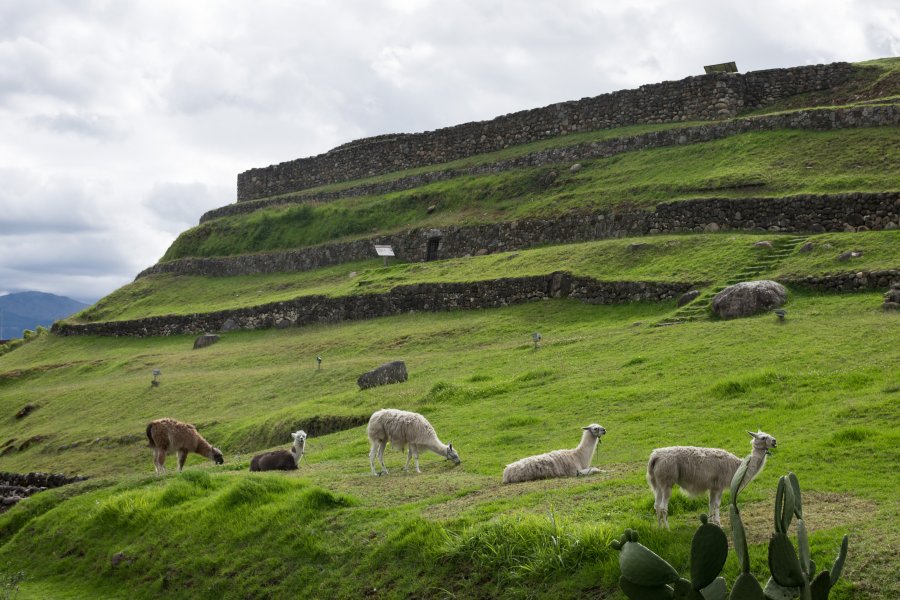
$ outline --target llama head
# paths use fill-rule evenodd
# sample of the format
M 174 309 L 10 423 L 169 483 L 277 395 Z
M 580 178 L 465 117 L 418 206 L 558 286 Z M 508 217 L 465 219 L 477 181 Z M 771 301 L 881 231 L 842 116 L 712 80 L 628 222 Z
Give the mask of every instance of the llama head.
M 770 450 L 776 447 L 777 443 L 775 438 L 768 434 L 760 430 L 755 433 L 748 430 L 748 434 L 753 438 L 752 445 L 754 449 L 765 449 L 766 454 L 771 454 Z
M 447 447 L 446 458 L 448 460 L 452 460 L 458 466 L 461 462 L 460 458 L 458 454 L 454 449 L 451 442 Z
M 598 424 L 592 424 L 581 429 L 588 431 L 597 438 L 599 444 L 601 436 L 606 434 L 605 428 Z
M 212 458 L 216 465 L 220 465 L 224 464 L 224 457 L 222 452 L 217 448 L 212 448 Z
M 291 433 L 292 438 L 295 444 L 302 446 L 304 445 L 307 437 L 307 433 L 301 429 L 296 432 Z

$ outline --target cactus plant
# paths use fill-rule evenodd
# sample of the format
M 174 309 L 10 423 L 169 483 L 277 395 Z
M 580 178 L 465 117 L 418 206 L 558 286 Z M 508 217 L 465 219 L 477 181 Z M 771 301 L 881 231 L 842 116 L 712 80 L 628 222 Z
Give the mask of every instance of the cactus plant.
M 799 597 L 803 600 L 827 600 L 831 589 L 839 578 L 846 556 L 848 545 L 848 536 L 844 536 L 839 553 L 830 571 L 823 571 L 817 575 L 815 562 L 811 558 L 807 529 L 803 518 L 802 497 L 798 480 L 795 474 L 789 473 L 779 479 L 776 495 L 774 517 L 775 531 L 770 538 L 768 560 L 771 577 L 764 590 L 765 596 L 771 600 Z M 794 517 L 797 517 L 797 534 L 798 552 L 788 536 L 788 530 Z
M 730 489 L 731 493 L 729 511 L 733 545 L 740 564 L 741 573 L 735 581 L 728 600 L 765 600 L 763 590 L 756 578 L 750 573 L 750 563 L 745 531 L 737 502 L 739 494 L 743 487 L 746 472 L 752 455 L 748 455 L 743 460 L 732 480 Z
M 620 551 L 619 561 L 621 572 L 620 587 L 627 597 L 633 600 L 677 599 L 686 600 L 726 600 L 725 580 L 718 576 L 726 561 L 728 549 L 727 538 L 719 526 L 708 522 L 707 514 L 700 515 L 701 524 L 692 539 L 690 564 L 691 570 L 691 580 L 683 579 L 669 563 L 638 542 L 638 533 L 628 528 L 621 538 L 612 542 L 612 547 Z

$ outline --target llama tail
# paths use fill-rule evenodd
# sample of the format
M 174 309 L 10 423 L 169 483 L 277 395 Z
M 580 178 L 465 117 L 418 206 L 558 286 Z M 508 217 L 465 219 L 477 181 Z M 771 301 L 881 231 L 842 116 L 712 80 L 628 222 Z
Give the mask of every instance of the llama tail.
M 646 477 L 648 484 L 653 492 L 655 493 L 656 489 L 656 483 L 654 475 L 657 462 L 658 462 L 658 456 L 651 456 L 650 461 L 649 459 L 647 470 Z
M 152 428 L 153 424 L 151 423 L 147 426 L 146 430 L 146 434 L 149 441 L 149 444 L 151 448 L 155 448 L 155 444 L 152 435 Z

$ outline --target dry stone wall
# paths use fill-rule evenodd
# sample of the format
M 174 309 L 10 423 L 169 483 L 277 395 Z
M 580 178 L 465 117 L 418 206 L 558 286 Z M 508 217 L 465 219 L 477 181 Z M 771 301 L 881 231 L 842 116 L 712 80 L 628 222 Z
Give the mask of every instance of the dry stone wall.
M 249 170 L 238 175 L 237 198 L 239 202 L 293 192 L 307 188 L 444 162 L 567 134 L 641 123 L 658 123 L 729 118 L 743 110 L 763 107 L 787 96 L 833 87 L 847 80 L 855 69 L 847 63 L 829 64 L 760 71 L 743 74 L 730 73 L 696 76 L 672 82 L 664 82 L 510 114 L 485 121 L 468 123 L 417 134 L 386 135 L 355 141 L 320 155 Z
M 463 283 L 427 283 L 397 287 L 386 293 L 339 297 L 309 296 L 247 308 L 200 314 L 163 316 L 135 320 L 80 324 L 54 323 L 52 330 L 57 335 L 150 336 L 189 334 L 221 330 L 227 320 L 240 329 L 273 328 L 278 323 L 288 321 L 294 326 L 360 320 L 418 312 L 431 312 L 464 309 L 494 308 L 551 298 L 572 298 L 593 304 L 611 304 L 642 301 L 661 301 L 675 298 L 695 285 L 691 283 L 639 282 L 607 282 L 558 272 L 549 275 L 502 279 Z
M 829 231 L 880 230 L 900 228 L 900 192 L 799 195 L 779 198 L 701 199 L 661 203 L 652 210 L 641 210 L 562 215 L 557 217 L 461 227 L 454 226 L 437 229 L 415 229 L 390 235 L 341 243 L 334 243 L 294 250 L 223 257 L 188 258 L 159 263 L 141 272 L 137 277 L 165 273 L 214 276 L 224 276 L 302 271 L 348 262 L 374 258 L 373 244 L 387 244 L 392 246 L 398 259 L 405 261 L 422 261 L 427 258 L 442 259 L 523 249 L 546 244 L 559 244 L 662 233 L 717 231 L 724 230 L 795 232 L 819 233 Z M 429 258 L 429 240 L 435 248 Z
M 496 173 L 516 169 L 582 161 L 613 156 L 618 154 L 653 148 L 708 142 L 750 132 L 784 129 L 804 129 L 822 131 L 850 128 L 900 125 L 900 105 L 884 105 L 833 109 L 804 110 L 775 115 L 767 115 L 688 127 L 683 127 L 648 133 L 537 151 L 513 158 L 465 168 L 441 169 L 381 182 L 359 185 L 339 190 L 260 200 L 242 201 L 209 211 L 200 217 L 200 224 L 221 217 L 243 214 L 270 207 L 294 203 L 323 203 L 346 197 L 376 195 L 408 190 L 432 183 L 458 177 Z
M 891 270 L 871 271 L 860 271 L 791 278 L 780 278 L 779 282 L 790 286 L 825 292 L 838 293 L 873 291 L 885 291 L 893 285 L 900 283 L 900 268 Z

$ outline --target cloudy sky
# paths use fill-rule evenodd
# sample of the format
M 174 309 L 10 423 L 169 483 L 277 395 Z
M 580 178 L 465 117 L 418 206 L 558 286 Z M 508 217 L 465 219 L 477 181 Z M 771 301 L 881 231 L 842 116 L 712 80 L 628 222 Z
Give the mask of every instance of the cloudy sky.
M 235 201 L 236 176 L 240 171 L 318 153 L 355 138 L 383 133 L 421 131 L 702 72 L 702 65 L 735 60 L 742 71 L 846 60 L 857 61 L 900 54 L 900 5 L 894 0 L 756 0 L 749 2 L 671 0 L 251 0 L 96 1 L 84 0 L 0 0 L 0 293 L 36 289 L 92 302 L 131 280 L 137 272 L 155 262 L 180 232 L 195 224 L 203 211 Z

